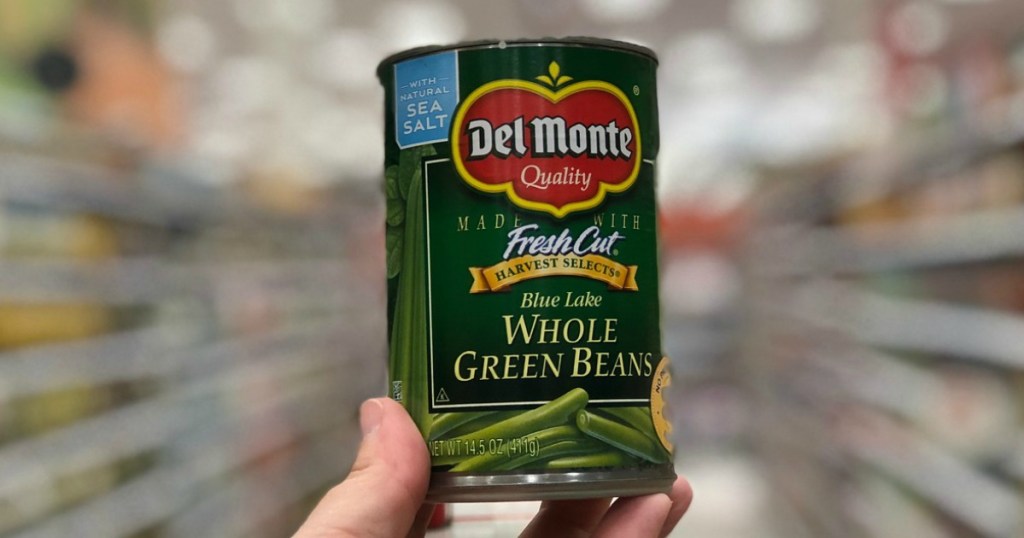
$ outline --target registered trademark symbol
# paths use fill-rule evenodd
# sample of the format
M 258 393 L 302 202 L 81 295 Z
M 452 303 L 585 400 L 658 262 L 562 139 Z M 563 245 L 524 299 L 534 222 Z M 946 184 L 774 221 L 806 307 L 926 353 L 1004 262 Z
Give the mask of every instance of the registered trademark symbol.
M 640 94 L 640 88 L 638 85 L 634 85 L 633 88 L 633 93 L 635 96 L 639 96 Z
M 614 249 L 612 253 L 613 255 L 617 256 L 619 255 L 619 251 L 618 249 Z

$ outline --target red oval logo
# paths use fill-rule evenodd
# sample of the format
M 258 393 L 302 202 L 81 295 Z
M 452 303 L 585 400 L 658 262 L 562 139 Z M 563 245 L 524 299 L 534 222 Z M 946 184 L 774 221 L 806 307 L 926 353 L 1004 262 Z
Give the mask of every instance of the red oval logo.
M 525 209 L 546 212 L 559 218 L 600 205 L 607 193 L 624 192 L 635 182 L 641 160 L 641 142 L 636 114 L 627 97 L 615 86 L 601 80 L 570 83 L 571 77 L 560 75 L 558 63 L 552 62 L 548 74 L 536 78 L 546 85 L 524 80 L 508 79 L 491 82 L 475 90 L 462 103 L 453 123 L 452 154 L 461 177 L 474 188 L 487 193 L 505 193 L 514 204 Z

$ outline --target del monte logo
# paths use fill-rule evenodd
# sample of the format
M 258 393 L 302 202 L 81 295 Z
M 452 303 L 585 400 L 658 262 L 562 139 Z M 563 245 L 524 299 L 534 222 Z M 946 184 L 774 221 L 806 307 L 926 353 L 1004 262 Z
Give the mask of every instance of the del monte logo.
M 615 85 L 597 80 L 577 81 L 562 73 L 559 63 L 552 61 L 547 73 L 535 77 L 534 81 L 511 79 L 497 80 L 480 86 L 463 101 L 452 124 L 452 155 L 461 177 L 473 188 L 490 193 L 505 193 L 514 204 L 525 209 L 546 212 L 558 218 L 599 206 L 608 193 L 623 192 L 632 186 L 637 177 L 641 160 L 641 143 L 636 114 L 628 98 Z

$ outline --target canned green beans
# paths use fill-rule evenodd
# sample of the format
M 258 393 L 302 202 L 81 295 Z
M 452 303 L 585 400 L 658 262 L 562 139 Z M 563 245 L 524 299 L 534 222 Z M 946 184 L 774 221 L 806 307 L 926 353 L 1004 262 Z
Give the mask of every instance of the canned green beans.
M 437 502 L 602 497 L 668 491 L 675 477 L 663 394 L 669 383 L 668 361 L 662 357 L 659 312 L 654 166 L 659 146 L 654 54 L 644 48 L 615 41 L 575 38 L 562 40 L 489 41 L 411 50 L 386 59 L 377 70 L 386 95 L 385 160 L 390 396 L 404 405 L 424 435 L 433 463 L 429 498 Z

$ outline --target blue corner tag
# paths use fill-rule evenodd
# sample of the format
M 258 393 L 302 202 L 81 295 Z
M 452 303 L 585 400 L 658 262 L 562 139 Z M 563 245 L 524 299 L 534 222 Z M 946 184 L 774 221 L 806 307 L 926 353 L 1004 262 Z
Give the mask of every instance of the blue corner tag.
M 399 147 L 404 149 L 409 147 L 448 140 L 449 129 L 459 100 L 457 52 L 449 51 L 407 60 L 395 65 L 395 106 L 396 136 Z

